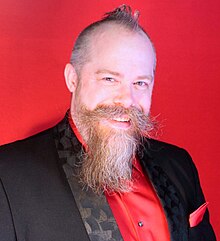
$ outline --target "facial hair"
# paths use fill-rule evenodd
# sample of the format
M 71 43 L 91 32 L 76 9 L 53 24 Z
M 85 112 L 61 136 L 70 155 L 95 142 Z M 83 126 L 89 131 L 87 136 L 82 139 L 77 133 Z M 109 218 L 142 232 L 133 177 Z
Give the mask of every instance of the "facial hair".
M 143 137 L 148 136 L 153 127 L 153 122 L 137 108 L 133 107 L 127 109 L 121 106 L 110 106 L 102 105 L 93 110 L 89 110 L 83 105 L 78 107 L 76 113 L 72 113 L 72 116 L 77 128 L 81 135 L 87 146 L 87 150 L 83 156 L 80 166 L 79 179 L 84 185 L 92 189 L 96 193 L 100 194 L 104 191 L 113 192 L 128 192 L 132 190 L 132 162 L 142 142 Z M 108 125 L 104 125 L 100 122 L 104 120 L 108 122 L 115 118 L 119 118 L 124 116 L 129 117 L 129 122 L 130 126 L 127 130 L 121 129 L 117 129 Z

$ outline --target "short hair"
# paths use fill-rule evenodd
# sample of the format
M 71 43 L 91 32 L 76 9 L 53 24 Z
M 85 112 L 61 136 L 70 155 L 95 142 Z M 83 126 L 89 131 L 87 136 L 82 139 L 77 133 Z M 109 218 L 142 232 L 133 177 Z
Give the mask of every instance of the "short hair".
M 130 31 L 135 32 L 144 32 L 149 39 L 151 38 L 149 36 L 142 26 L 140 26 L 138 22 L 139 18 L 139 11 L 135 10 L 133 15 L 132 10 L 130 6 L 123 4 L 112 11 L 110 12 L 105 13 L 102 19 L 93 23 L 88 26 L 81 32 L 76 40 L 74 47 L 71 54 L 70 62 L 74 67 L 75 68 L 78 75 L 80 75 L 80 71 L 82 66 L 87 62 L 89 61 L 89 53 L 90 53 L 89 49 L 91 41 L 91 38 L 96 32 L 102 26 L 108 23 L 118 24 L 119 25 Z M 152 44 L 153 47 L 153 44 L 151 40 L 150 40 Z

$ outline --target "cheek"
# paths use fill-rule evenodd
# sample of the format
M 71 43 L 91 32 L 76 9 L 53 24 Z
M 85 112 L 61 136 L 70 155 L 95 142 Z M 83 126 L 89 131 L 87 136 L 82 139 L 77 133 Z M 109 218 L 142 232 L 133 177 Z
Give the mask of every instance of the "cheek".
M 94 90 L 88 93 L 88 96 L 90 96 L 90 100 L 88 100 L 89 104 L 96 106 L 99 105 L 112 105 L 114 101 L 116 95 L 117 96 L 118 94 L 117 89 L 111 88 L 108 87 L 110 86 L 103 86 L 105 87 L 96 86 L 98 87 Z
M 141 109 L 144 114 L 149 114 L 151 103 L 151 96 L 144 96 L 143 98 L 139 98 L 138 101 L 138 105 Z
M 80 100 L 81 104 L 87 105 L 86 106 L 89 110 L 93 110 L 99 105 L 104 103 L 105 101 L 105 96 L 101 95 L 100 93 L 96 93 L 93 91 L 94 92 L 90 92 L 82 94 Z

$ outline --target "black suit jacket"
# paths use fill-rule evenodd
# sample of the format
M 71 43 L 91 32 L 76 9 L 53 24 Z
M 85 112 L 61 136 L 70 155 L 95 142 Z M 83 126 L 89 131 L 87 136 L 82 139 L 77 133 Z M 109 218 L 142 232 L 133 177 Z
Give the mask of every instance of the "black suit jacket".
M 62 166 L 63 164 L 58 155 L 55 142 L 58 126 L 54 127 L 24 140 L 2 146 L 0 149 L 0 241 L 71 241 L 75 240 L 80 241 L 88 241 L 89 238 L 79 212 L 63 170 Z M 139 156 L 142 166 L 149 177 L 160 199 L 166 215 L 169 226 L 172 241 L 212 241 L 216 240 L 211 226 L 209 222 L 209 215 L 207 210 L 202 221 L 197 227 L 190 228 L 188 219 L 190 214 L 205 202 L 204 197 L 199 182 L 197 171 L 190 157 L 186 151 L 178 147 L 154 140 L 147 140 L 144 154 Z

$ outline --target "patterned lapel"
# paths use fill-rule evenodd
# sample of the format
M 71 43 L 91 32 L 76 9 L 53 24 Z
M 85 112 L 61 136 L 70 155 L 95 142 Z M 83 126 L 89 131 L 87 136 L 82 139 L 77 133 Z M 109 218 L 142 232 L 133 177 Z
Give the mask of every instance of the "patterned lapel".
M 188 226 L 184 209 L 179 197 L 178 192 L 168 176 L 159 165 L 155 164 L 153 156 L 149 152 L 149 151 L 144 150 L 144 156 L 140 156 L 141 165 L 144 169 L 149 177 L 154 188 L 160 200 L 164 210 L 167 219 L 171 237 L 171 241 L 188 241 Z M 149 146 L 148 142 L 145 146 Z
M 83 190 L 76 177 L 76 173 L 77 167 L 83 154 L 83 150 L 81 145 L 76 137 L 73 132 L 68 122 L 68 118 L 66 114 L 66 118 L 62 122 L 57 125 L 57 132 L 55 140 L 58 153 L 60 159 L 63 164 L 63 168 L 67 179 L 71 189 L 82 219 L 89 237 L 90 241 L 121 241 L 123 240 L 113 215 L 104 195 L 98 196 L 94 194 L 91 190 Z

